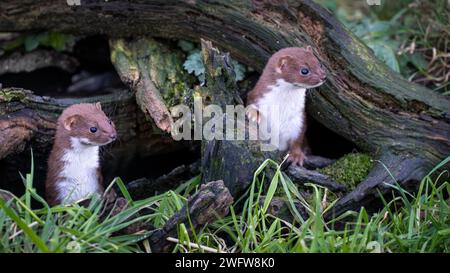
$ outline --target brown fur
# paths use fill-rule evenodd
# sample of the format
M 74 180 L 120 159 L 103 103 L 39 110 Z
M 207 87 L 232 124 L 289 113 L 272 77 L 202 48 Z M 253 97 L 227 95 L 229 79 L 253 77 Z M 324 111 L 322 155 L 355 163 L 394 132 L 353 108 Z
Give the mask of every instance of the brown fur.
M 70 137 L 85 138 L 91 143 L 85 145 L 95 145 L 100 146 L 108 143 L 114 140 L 117 135 L 114 123 L 103 112 L 99 103 L 93 104 L 84 103 L 73 105 L 65 109 L 58 119 L 56 133 L 53 147 L 48 160 L 48 167 L 46 183 L 46 197 L 49 204 L 55 205 L 62 201 L 58 199 L 57 190 L 57 185 L 59 180 L 63 179 L 60 174 L 64 164 L 62 158 L 66 150 L 71 149 Z M 101 190 L 103 189 L 101 172 L 99 167 L 97 171 L 98 182 Z M 90 127 L 96 127 L 98 130 L 94 133 L 90 132 Z
M 306 88 L 310 88 L 322 84 L 326 78 L 326 74 L 319 61 L 314 55 L 310 46 L 303 48 L 299 48 L 295 47 L 282 49 L 274 54 L 272 56 L 267 63 L 259 80 L 253 90 L 249 92 L 247 99 L 247 105 L 256 103 L 265 93 L 271 91 L 268 87 L 275 84 L 278 79 L 282 79 L 290 83 Z M 297 140 L 292 142 L 289 149 L 290 156 L 289 160 L 293 163 L 298 165 L 302 165 L 305 158 L 305 147 L 306 142 L 304 138 L 306 127 L 306 120 L 303 121 L 304 126 Z M 301 75 L 301 69 L 306 68 L 310 71 L 308 75 Z M 259 116 L 255 120 L 260 121 Z M 306 117 L 305 112 L 302 117 Z

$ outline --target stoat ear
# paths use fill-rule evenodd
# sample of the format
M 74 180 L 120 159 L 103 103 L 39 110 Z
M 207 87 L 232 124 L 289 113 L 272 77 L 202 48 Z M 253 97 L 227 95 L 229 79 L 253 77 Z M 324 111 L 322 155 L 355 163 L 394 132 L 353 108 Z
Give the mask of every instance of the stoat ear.
M 99 103 L 98 101 L 96 104 L 95 102 L 95 105 L 98 110 L 102 110 L 101 105 L 100 101 Z
M 73 126 L 77 121 L 81 119 L 81 116 L 79 115 L 72 115 L 65 119 L 63 125 L 64 123 L 64 128 L 69 131 L 71 131 L 73 127 Z
M 286 69 L 287 64 L 288 64 L 291 59 L 291 57 L 289 56 L 284 56 L 279 59 L 276 69 L 276 72 L 281 74 L 284 69 Z

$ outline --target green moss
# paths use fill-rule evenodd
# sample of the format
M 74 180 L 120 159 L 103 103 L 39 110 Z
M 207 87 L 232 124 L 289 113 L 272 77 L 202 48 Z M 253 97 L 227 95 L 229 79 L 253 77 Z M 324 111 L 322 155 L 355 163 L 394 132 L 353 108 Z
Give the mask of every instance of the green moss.
M 366 154 L 358 153 L 352 153 L 343 156 L 339 159 L 333 164 L 324 168 L 318 171 L 329 176 L 337 182 L 341 183 L 352 189 L 362 181 L 363 181 L 368 174 L 372 166 L 372 161 L 370 156 Z
M 132 82 L 138 81 L 140 77 L 142 77 L 144 73 L 148 75 L 160 93 L 166 105 L 173 106 L 184 102 L 185 99 L 192 96 L 190 88 L 196 80 L 194 76 L 185 71 L 183 67 L 183 63 L 185 59 L 185 55 L 180 49 L 173 47 L 169 44 L 162 43 L 150 38 L 143 38 L 130 42 L 126 42 L 122 39 L 115 40 L 111 41 L 111 59 L 117 70 Z
M 57 32 L 41 32 L 43 33 L 24 34 L 17 37 L 9 41 L 0 44 L 0 49 L 3 49 L 5 51 L 12 51 L 22 47 L 28 52 L 32 51 L 40 46 L 53 48 L 58 51 L 71 51 L 75 43 L 75 38 L 74 36 L 61 33 Z
M 184 58 L 180 52 L 169 52 L 162 50 L 160 48 L 153 51 L 152 59 L 150 69 L 150 75 L 155 84 L 160 91 L 165 101 L 170 105 L 175 105 L 182 102 L 186 97 L 190 97 L 189 91 L 191 86 L 195 80 L 195 78 L 187 73 L 183 68 L 182 65 Z
M 15 88 L 2 88 L 4 89 L 0 89 L 0 102 L 4 102 L 19 101 L 23 100 L 26 96 L 26 95 L 23 89 Z
M 167 105 L 172 106 L 184 102 L 183 100 L 187 97 L 191 96 L 188 92 L 195 79 L 195 78 L 187 73 L 183 68 L 183 64 L 185 57 L 183 53 L 178 49 L 149 38 L 141 40 L 139 45 L 140 49 L 137 53 L 137 58 L 148 70 L 149 75 L 153 82 L 160 92 L 166 104 Z

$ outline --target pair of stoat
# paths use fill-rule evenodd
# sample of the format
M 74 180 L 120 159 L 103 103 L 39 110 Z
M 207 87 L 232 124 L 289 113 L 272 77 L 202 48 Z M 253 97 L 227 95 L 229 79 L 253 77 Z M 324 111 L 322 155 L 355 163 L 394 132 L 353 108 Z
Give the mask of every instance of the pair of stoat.
M 306 89 L 320 86 L 325 80 L 326 74 L 309 46 L 305 48 L 285 48 L 275 53 L 269 60 L 259 80 L 253 90 L 249 92 L 247 104 L 256 110 L 248 113 L 249 118 L 259 122 L 265 120 L 272 129 L 276 125 L 280 128 L 278 137 L 279 141 L 278 150 L 289 150 L 289 160 L 294 164 L 302 165 L 305 157 L 302 147 L 306 128 L 305 117 L 305 97 Z M 115 140 L 117 135 L 114 124 L 103 112 L 99 103 L 95 104 L 81 104 L 73 105 L 64 110 L 58 120 L 54 145 L 49 158 L 46 185 L 46 195 L 50 204 L 70 203 L 82 199 L 95 192 L 103 193 L 102 179 L 99 160 L 99 146 L 105 145 Z M 274 108 L 279 109 L 278 119 L 271 119 L 269 111 Z

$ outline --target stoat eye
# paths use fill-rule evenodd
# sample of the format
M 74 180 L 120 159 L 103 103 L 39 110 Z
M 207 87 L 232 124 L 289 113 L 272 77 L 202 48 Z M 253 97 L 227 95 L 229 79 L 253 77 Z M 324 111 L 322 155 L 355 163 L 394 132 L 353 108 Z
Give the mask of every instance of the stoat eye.
M 90 130 L 91 133 L 95 133 L 97 131 L 97 127 L 91 127 Z
M 111 125 L 112 124 L 112 120 L 109 119 L 109 124 Z
M 301 70 L 301 74 L 304 75 L 308 75 L 309 73 L 309 69 L 305 68 L 302 68 Z

